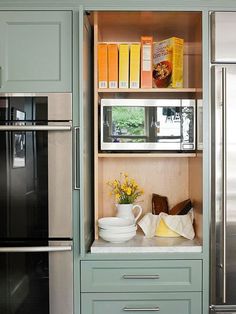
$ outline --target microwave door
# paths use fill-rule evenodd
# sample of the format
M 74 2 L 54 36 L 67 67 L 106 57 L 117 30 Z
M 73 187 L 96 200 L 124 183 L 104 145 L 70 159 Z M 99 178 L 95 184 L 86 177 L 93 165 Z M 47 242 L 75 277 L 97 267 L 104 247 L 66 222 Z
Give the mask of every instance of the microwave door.
M 62 125 L 59 122 L 48 125 L 2 125 L 0 127 L 0 137 L 1 147 L 0 156 L 1 162 L 0 167 L 2 175 L 0 180 L 1 190 L 5 193 L 1 193 L 0 214 L 0 239 L 29 238 L 72 238 L 72 166 L 71 155 L 72 147 L 72 135 L 70 122 Z

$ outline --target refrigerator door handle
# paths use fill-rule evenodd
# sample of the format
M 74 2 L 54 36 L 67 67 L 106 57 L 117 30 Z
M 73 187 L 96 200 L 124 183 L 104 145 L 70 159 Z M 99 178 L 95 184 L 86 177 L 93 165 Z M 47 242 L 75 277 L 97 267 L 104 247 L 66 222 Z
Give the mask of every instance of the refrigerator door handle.
M 226 80 L 227 72 L 225 67 L 223 67 L 222 70 L 222 239 L 221 237 L 222 245 L 222 270 L 223 274 L 222 287 L 222 302 L 226 304 L 226 222 L 227 202 L 227 147 L 227 130 L 226 126 L 227 116 L 227 110 L 226 105 L 227 101 L 226 94 Z

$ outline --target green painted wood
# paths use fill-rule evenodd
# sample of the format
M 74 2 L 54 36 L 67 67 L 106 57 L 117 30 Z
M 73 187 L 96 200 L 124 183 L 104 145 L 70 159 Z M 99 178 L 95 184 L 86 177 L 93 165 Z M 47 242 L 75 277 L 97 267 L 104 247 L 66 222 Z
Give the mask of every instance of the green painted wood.
M 179 314 L 202 314 L 201 303 L 201 293 L 195 292 L 190 293 L 186 292 L 184 293 L 125 293 L 116 293 L 118 294 L 110 293 L 83 293 L 81 303 L 82 301 L 82 314 L 103 314 L 107 313 L 116 314 L 127 313 L 123 310 L 126 308 L 159 308 L 159 311 L 153 312 L 151 313 L 170 314 L 174 313 Z M 152 312 L 143 310 L 137 313 L 148 314 Z M 135 313 L 135 311 L 132 311 L 128 313 Z
M 0 13 L 0 40 L 1 52 L 0 56 L 1 78 L 1 85 L 0 92 L 71 92 L 72 72 L 72 21 L 71 12 L 44 12 L 40 11 L 28 12 L 5 11 Z
M 102 261 L 90 262 L 86 261 L 81 263 L 81 291 L 84 292 L 160 292 L 170 291 L 174 292 L 181 291 L 202 291 L 202 261 L 200 260 L 165 261 L 161 260 L 162 261 L 112 261 Z M 131 278 L 126 276 L 157 276 L 153 278 Z
M 209 259 L 210 244 L 209 240 L 210 236 L 210 226 L 211 204 L 211 130 L 210 132 L 211 124 L 211 117 L 210 94 L 210 60 L 209 41 L 210 41 L 209 30 L 210 26 L 208 17 L 209 11 L 204 9 L 202 21 L 203 19 L 202 29 L 203 39 L 202 37 L 203 45 L 203 59 L 202 63 L 203 73 L 203 136 L 204 134 L 203 141 L 204 152 L 203 157 L 203 219 L 202 217 L 203 229 L 203 313 L 208 314 L 209 310 L 209 281 L 210 273 L 209 265 L 210 257 Z
M 74 246 L 73 253 L 74 269 L 73 267 L 74 279 L 74 292 L 74 314 L 80 314 L 80 236 L 80 230 L 79 226 L 80 218 L 79 214 L 80 210 L 80 190 L 73 190 L 73 242 Z M 80 46 L 79 41 L 80 42 L 78 34 L 79 26 L 79 11 L 73 11 L 73 33 L 72 31 L 73 39 L 73 126 L 77 128 L 80 124 L 80 119 L 79 96 L 80 96 L 78 87 L 80 79 L 79 78 L 79 64 L 78 59 Z M 78 163 L 76 164 L 80 167 L 80 159 L 73 161 Z
M 0 0 L 0 6 L 5 9 L 11 8 L 15 10 L 16 9 L 33 9 L 31 8 L 40 9 L 44 8 L 56 10 L 57 9 L 73 9 L 77 10 L 81 4 L 87 9 L 116 9 L 120 10 L 125 9 L 138 10 L 145 10 L 160 9 L 166 8 L 171 10 L 179 7 L 190 10 L 197 7 L 199 9 L 210 8 L 211 9 L 219 8 L 226 9 L 226 8 L 231 10 L 236 8 L 235 0 L 211 0 L 207 1 L 203 0 L 149 0 L 143 1 L 145 0 L 120 0 L 119 2 L 108 0 L 42 0 Z
M 203 88 L 204 112 L 204 154 L 203 158 L 204 168 L 204 180 L 203 193 L 204 197 L 203 204 L 204 209 L 203 214 L 203 253 L 184 253 L 136 254 L 86 254 L 82 258 L 86 260 L 113 260 L 118 263 L 122 260 L 140 259 L 141 263 L 145 264 L 147 260 L 157 260 L 166 258 L 172 260 L 190 258 L 203 260 L 203 313 L 208 314 L 209 280 L 209 226 L 210 204 L 210 144 L 211 140 L 210 133 L 210 117 L 209 94 L 210 87 L 209 80 L 208 37 L 208 19 L 207 15 L 209 10 L 236 10 L 236 4 L 235 0 L 212 0 L 208 1 L 200 0 L 146 0 L 120 0 L 119 2 L 104 0 L 67 0 L 0 0 L 0 8 L 12 10 L 75 10 L 79 9 L 80 5 L 84 3 L 84 9 L 89 10 L 153 10 L 204 10 L 203 29 Z M 74 248 L 75 255 L 74 262 L 74 266 L 77 272 L 75 275 L 75 284 L 79 292 L 79 262 L 81 258 L 79 255 L 79 230 L 83 236 L 81 247 L 86 250 L 86 239 L 89 235 L 85 229 L 81 230 L 84 226 L 85 216 L 87 209 L 82 197 L 79 205 L 79 192 L 74 192 L 74 236 L 76 240 Z M 83 91 L 79 82 L 77 76 L 79 72 L 82 78 L 82 72 L 83 56 L 81 55 L 82 47 L 79 53 L 81 60 L 80 66 L 73 64 L 73 81 L 76 77 L 77 79 L 73 84 L 73 89 L 74 119 L 78 118 L 77 111 L 79 106 L 82 106 L 82 97 Z M 52 91 L 49 81 L 46 86 L 42 86 L 43 82 L 40 81 L 38 85 L 44 91 Z M 75 27 L 74 42 L 78 36 L 77 30 Z M 22 82 L 22 86 L 29 86 L 28 82 Z M 85 127 L 81 116 L 81 128 Z M 81 174 L 82 182 L 87 183 L 84 179 L 84 175 Z M 16 91 L 14 86 L 7 91 Z M 6 52 L 0 48 L 0 55 Z M 88 314 L 87 308 L 81 313 Z M 76 95 L 78 87 L 80 96 Z M 79 313 L 78 305 L 75 314 Z M 82 37 L 78 40 L 82 45 Z M 77 296 L 77 304 L 79 304 L 79 296 Z M 78 56 L 75 56 L 74 61 L 78 60 Z M 81 168 L 84 164 L 81 160 Z M 78 125 L 76 121 L 73 125 Z M 80 206 L 80 216 L 78 216 Z M 42 91 L 34 89 L 34 91 Z M 3 47 L 1 42 L 0 47 Z M 84 144 L 81 144 L 82 149 Z
M 93 40 L 91 24 L 89 24 L 87 15 L 82 11 L 80 14 L 80 42 L 83 43 L 80 48 L 80 60 L 81 78 L 80 82 L 81 100 L 81 126 L 80 130 L 81 136 L 81 154 L 81 228 L 81 251 L 82 257 L 88 251 L 94 238 L 94 226 L 93 222 L 94 218 L 93 203 L 93 142 L 93 134 L 93 85 Z

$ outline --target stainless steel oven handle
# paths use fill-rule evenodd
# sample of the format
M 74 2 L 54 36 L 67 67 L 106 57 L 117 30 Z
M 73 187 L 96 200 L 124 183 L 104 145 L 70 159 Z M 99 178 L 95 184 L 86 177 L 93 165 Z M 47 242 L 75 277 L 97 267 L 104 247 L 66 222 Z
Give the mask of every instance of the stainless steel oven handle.
M 74 190 L 80 190 L 80 188 L 78 184 L 78 160 L 79 156 L 78 151 L 79 143 L 78 145 L 79 133 L 80 127 L 75 127 L 73 128 L 74 132 L 74 149 L 74 159 L 73 163 L 74 165 L 73 175 L 74 181 Z
M 53 246 L 29 247 L 1 247 L 0 249 L 0 253 L 25 253 L 30 252 L 34 253 L 41 252 L 59 252 L 68 251 L 72 251 L 72 246 L 70 245 L 66 246 Z
M 225 66 L 222 69 L 222 181 L 223 179 L 222 186 L 222 230 L 223 228 L 222 237 L 222 270 L 223 274 L 222 287 L 222 302 L 226 304 L 226 223 L 227 203 L 227 188 L 226 184 L 227 180 L 227 132 L 226 127 L 227 113 L 226 102 L 227 104 L 226 93 L 226 75 L 227 75 Z
M 0 131 L 17 131 L 21 132 L 28 131 L 71 131 L 72 127 L 69 125 L 57 125 L 53 126 L 47 125 L 49 126 L 37 125 L 30 126 L 28 125 L 1 125 L 0 127 Z

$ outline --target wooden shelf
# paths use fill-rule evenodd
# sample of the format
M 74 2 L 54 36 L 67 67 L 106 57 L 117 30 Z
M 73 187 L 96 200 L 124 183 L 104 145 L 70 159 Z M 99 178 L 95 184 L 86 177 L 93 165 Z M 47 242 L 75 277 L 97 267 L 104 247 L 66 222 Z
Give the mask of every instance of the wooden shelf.
M 170 157 L 174 158 L 178 157 L 182 158 L 191 157 L 197 157 L 197 154 L 195 153 L 98 153 L 98 157 L 101 158 L 167 158 L 165 157 L 172 158 Z
M 117 88 L 111 89 L 113 88 L 101 89 L 102 88 L 98 89 L 98 93 L 195 93 L 203 91 L 199 88 L 157 88 L 143 89 L 145 88 L 133 89 L 125 89 Z

